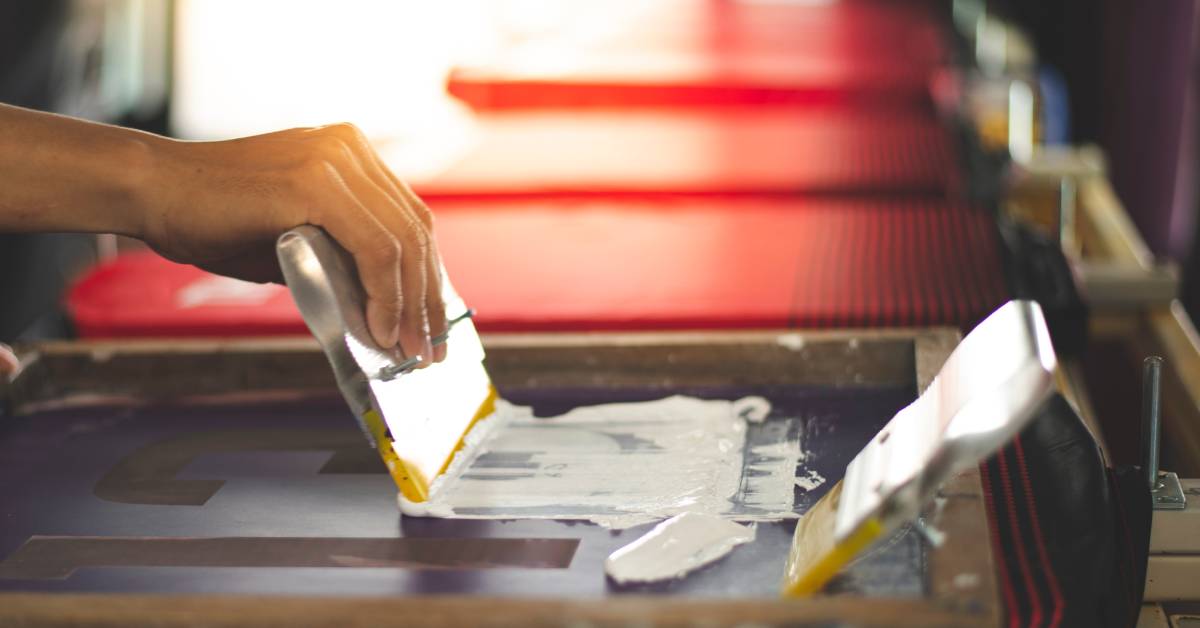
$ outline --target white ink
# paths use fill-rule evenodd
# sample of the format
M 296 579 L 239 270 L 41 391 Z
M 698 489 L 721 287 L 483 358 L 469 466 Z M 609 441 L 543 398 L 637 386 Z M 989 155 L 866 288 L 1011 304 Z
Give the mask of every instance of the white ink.
M 780 334 L 776 339 L 776 343 L 792 351 L 801 351 L 804 347 L 806 342 L 803 336 L 797 333 Z
M 733 402 L 733 412 L 738 416 L 751 423 L 761 423 L 765 421 L 771 410 L 771 405 L 769 401 L 763 397 L 751 396 L 739 399 Z
M 963 589 L 969 589 L 978 587 L 980 583 L 980 578 L 978 574 L 972 573 L 959 573 L 953 579 L 953 584 L 956 588 Z
M 811 491 L 823 485 L 827 481 L 817 470 L 808 469 L 806 475 L 795 477 L 795 485 L 806 491 Z
M 725 556 L 738 545 L 754 541 L 755 529 L 714 516 L 687 512 L 673 517 L 659 524 L 652 530 L 630 544 L 615 551 L 605 560 L 605 571 L 617 584 L 644 583 L 680 578 Z
M 405 515 L 464 518 L 584 520 L 617 529 L 665 519 L 684 511 L 742 520 L 774 520 L 793 517 L 793 481 L 801 450 L 797 434 L 788 435 L 786 420 L 756 424 L 756 441 L 776 439 L 768 444 L 747 446 L 747 420 L 764 420 L 771 405 L 763 398 L 747 398 L 732 402 L 675 396 L 650 402 L 620 403 L 581 407 L 555 418 L 536 418 L 530 409 L 498 401 L 497 412 L 473 429 L 446 472 L 433 483 L 428 501 L 416 504 L 400 498 L 400 508 Z

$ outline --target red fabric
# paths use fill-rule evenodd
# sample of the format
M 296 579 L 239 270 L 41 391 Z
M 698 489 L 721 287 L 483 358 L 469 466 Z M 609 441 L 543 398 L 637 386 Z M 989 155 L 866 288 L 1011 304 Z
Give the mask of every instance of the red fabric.
M 926 84 L 931 71 L 947 54 L 938 25 L 922 4 L 888 2 L 811 4 L 677 0 L 662 2 L 589 2 L 567 10 L 574 19 L 561 19 L 554 29 L 525 34 L 484 62 L 455 70 L 450 79 L 448 90 L 478 109 L 549 107 L 744 104 L 770 102 L 905 105 L 927 102 Z
M 1005 300 L 997 248 L 985 214 L 935 201 L 810 200 L 761 197 L 658 197 L 653 198 L 444 201 L 434 204 L 439 246 L 456 287 L 478 314 L 476 321 L 483 331 L 610 330 L 706 328 L 955 325 L 969 327 Z M 82 336 L 90 337 L 133 336 L 210 336 L 305 333 L 301 319 L 282 288 L 267 288 L 269 298 L 240 305 L 221 304 L 222 290 L 192 292 L 192 307 L 183 307 L 182 291 L 209 275 L 191 267 L 173 264 L 151 254 L 134 254 L 98 268 L 73 287 L 67 303 Z M 195 303 L 207 293 L 208 303 Z
M 898 114 L 854 115 L 787 107 L 762 107 L 675 111 L 649 110 L 512 112 L 479 116 L 474 146 L 446 171 L 431 177 L 406 177 L 423 197 L 572 193 L 602 195 L 661 192 L 714 193 L 880 193 L 911 192 L 941 193 L 960 178 L 950 137 L 936 121 L 922 116 Z
M 467 201 L 437 204 L 439 245 L 448 270 L 462 296 L 478 311 L 481 328 L 502 331 L 786 326 L 795 274 L 797 239 L 805 237 L 805 224 L 794 203 L 742 199 L 721 201 L 698 199 L 606 201 L 584 199 L 566 202 L 550 200 L 478 204 Z
M 67 307 L 79 335 L 84 338 L 141 337 L 211 337 L 304 334 L 307 330 L 285 286 L 271 284 L 246 284 L 213 275 L 192 266 L 173 263 L 151 252 L 135 252 L 120 255 L 115 260 L 98 265 L 72 286 L 67 295 Z
M 954 325 L 969 329 L 1008 298 L 998 245 L 990 218 L 981 212 L 936 201 L 863 201 L 817 202 L 804 213 L 804 238 L 796 240 L 797 278 L 793 312 L 794 323 L 800 327 L 852 327 Z
M 675 198 L 673 203 L 661 200 L 587 201 L 515 201 L 474 206 L 468 201 L 437 204 L 440 249 L 460 291 L 479 311 L 483 327 L 498 330 L 793 326 L 809 328 L 932 325 L 951 324 L 968 328 L 1005 301 L 1006 289 L 989 217 L 979 212 L 934 201 L 818 200 L 751 198 Z

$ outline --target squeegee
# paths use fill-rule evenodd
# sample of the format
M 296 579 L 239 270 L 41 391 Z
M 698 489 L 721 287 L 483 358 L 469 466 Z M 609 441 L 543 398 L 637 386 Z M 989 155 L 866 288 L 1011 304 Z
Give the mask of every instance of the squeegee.
M 419 357 L 404 355 L 400 348 L 383 349 L 374 342 L 365 320 L 366 297 L 351 255 L 328 234 L 315 226 L 301 226 L 284 233 L 277 241 L 277 253 L 286 283 L 309 329 L 317 339 L 331 365 L 340 390 L 371 444 L 377 449 L 402 495 L 411 502 L 425 502 L 435 479 L 444 472 L 466 434 L 477 421 L 493 412 L 496 394 L 483 364 L 484 350 L 465 304 L 445 277 L 442 294 L 450 327 L 447 332 L 433 339 L 433 343 L 447 342 L 447 359 L 418 370 Z
M 992 313 L 962 340 L 925 391 L 911 404 L 898 412 L 847 466 L 844 477 L 798 521 L 785 573 L 783 595 L 795 597 L 810 595 L 820 590 L 839 570 L 876 541 L 889 536 L 916 519 L 933 500 L 938 489 L 955 475 L 976 465 L 1014 439 L 1033 418 L 1053 392 L 1056 359 L 1041 308 L 1033 301 L 1011 301 Z

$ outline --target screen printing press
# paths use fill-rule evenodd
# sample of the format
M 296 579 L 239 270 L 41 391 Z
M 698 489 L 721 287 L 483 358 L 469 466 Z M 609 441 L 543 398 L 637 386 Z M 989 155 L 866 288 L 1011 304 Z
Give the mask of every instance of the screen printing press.
M 945 486 L 928 520 L 946 535 L 939 548 L 907 527 L 843 571 L 820 596 L 800 601 L 780 600 L 780 583 L 795 521 L 758 523 L 756 540 L 706 569 L 668 584 L 622 587 L 605 578 L 603 560 L 652 526 L 613 530 L 581 522 L 460 520 L 400 516 L 394 486 L 337 393 L 318 345 L 306 340 L 61 342 L 27 348 L 25 369 L 4 396 L 10 411 L 0 441 L 5 526 L 0 529 L 0 620 L 68 624 L 75 616 L 122 625 L 151 616 L 162 625 L 271 623 L 284 625 L 371 624 L 373 619 L 412 617 L 439 624 L 552 622 L 841 621 L 914 625 L 993 625 L 998 619 L 997 591 L 979 476 L 973 469 Z M 805 511 L 838 479 L 852 456 L 927 384 L 958 341 L 955 329 L 856 332 L 749 332 L 493 336 L 485 340 L 491 377 L 505 399 L 532 406 L 539 416 L 594 403 L 654 399 L 678 393 L 727 400 L 755 393 L 772 401 L 773 412 L 759 428 L 800 433 L 811 468 L 830 480 L 822 486 L 795 489 L 795 510 Z

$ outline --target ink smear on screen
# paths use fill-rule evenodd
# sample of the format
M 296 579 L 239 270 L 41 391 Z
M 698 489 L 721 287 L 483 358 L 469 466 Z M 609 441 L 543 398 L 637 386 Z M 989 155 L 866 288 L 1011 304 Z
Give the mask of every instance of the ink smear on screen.
M 796 420 L 764 420 L 771 409 L 768 401 L 756 396 L 733 401 L 674 396 L 649 402 L 619 403 L 581 407 L 556 417 L 536 417 L 530 408 L 499 402 L 495 414 L 481 422 L 467 437 L 467 444 L 433 486 L 428 502 L 413 503 L 401 498 L 401 509 L 406 515 L 463 518 L 584 520 L 619 529 L 691 512 L 744 521 L 762 521 L 793 517 L 793 499 L 797 463 L 802 457 L 799 426 Z

